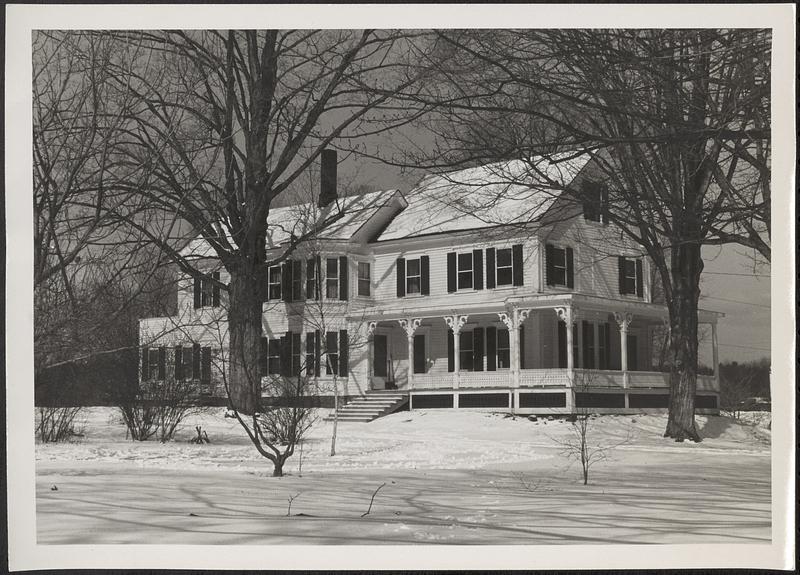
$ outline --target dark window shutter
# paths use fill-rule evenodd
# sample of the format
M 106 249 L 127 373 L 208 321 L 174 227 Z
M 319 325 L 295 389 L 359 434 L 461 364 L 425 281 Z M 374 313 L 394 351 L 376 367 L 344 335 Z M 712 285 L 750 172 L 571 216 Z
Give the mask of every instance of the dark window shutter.
M 457 286 L 457 279 L 456 256 L 456 252 L 449 252 L 447 255 L 447 289 L 448 293 L 456 292 Z
M 454 372 L 454 334 L 452 330 L 448 328 L 447 336 L 448 372 Z
M 166 380 L 166 347 L 158 347 L 158 380 Z
M 259 367 L 259 376 L 262 377 L 266 376 L 268 373 L 268 338 L 263 336 L 260 338 L 259 355 L 258 361 Z
M 349 273 L 348 258 L 345 256 L 340 256 L 339 261 L 339 299 L 346 301 L 349 297 Z
M 213 272 L 212 277 L 216 282 L 212 286 L 212 303 L 213 307 L 220 307 L 220 288 L 217 282 L 220 280 L 220 272 L 216 271 L 218 272 Z
M 567 350 L 567 342 L 566 323 L 561 320 L 557 321 L 558 331 L 558 367 L 563 369 L 568 367 Z
M 413 341 L 413 373 L 425 373 L 427 362 L 425 346 L 425 334 L 415 334 Z
M 349 359 L 348 355 L 349 351 L 349 343 L 347 330 L 339 330 L 339 376 L 344 377 L 348 377 L 349 367 Z
M 566 251 L 566 256 L 567 288 L 574 288 L 574 277 L 573 254 L 573 249 L 567 246 Z
M 194 309 L 197 309 L 201 307 L 201 291 L 202 285 L 201 287 L 202 280 L 197 277 L 193 278 L 194 298 Z
M 315 336 L 315 332 L 306 332 L 306 356 L 305 373 L 307 377 L 314 377 L 316 363 L 315 352 L 315 343 L 314 345 Z
M 496 327 L 491 326 L 486 328 L 486 347 L 487 367 L 487 371 L 496 371 L 497 367 L 496 361 L 497 357 L 497 331 Z
M 473 371 L 483 371 L 484 343 L 484 328 L 473 328 Z
M 406 275 L 405 258 L 397 258 L 396 265 L 397 297 L 404 297 L 405 295 Z
M 141 369 L 142 375 L 141 377 L 142 381 L 147 381 L 150 379 L 149 368 L 149 349 L 146 347 L 142 347 L 142 358 Z
M 314 354 L 315 358 L 314 365 L 314 373 L 316 377 L 320 376 L 321 350 L 321 334 L 320 330 L 315 330 L 314 335 Z
M 524 324 L 519 327 L 519 368 L 524 370 L 525 366 L 525 333 Z
M 287 332 L 284 337 L 280 337 L 280 367 L 279 369 L 281 376 L 288 377 L 291 372 L 291 332 Z
M 201 348 L 199 344 L 193 344 L 192 349 L 192 357 L 193 379 L 200 379 L 201 365 Z
M 600 189 L 600 221 L 607 224 L 609 220 L 608 216 L 609 210 L 609 193 L 607 185 L 602 185 Z
M 641 259 L 636 259 L 636 295 L 642 299 L 644 295 L 643 286 L 643 263 Z
M 593 334 L 589 334 L 592 328 L 592 323 L 583 320 L 581 321 L 582 339 L 582 346 L 583 368 L 592 368 L 594 359 L 590 354 L 590 341 L 592 338 Z
M 618 256 L 618 270 L 619 294 L 625 294 L 625 256 Z
M 496 287 L 495 278 L 495 248 L 486 248 L 486 288 L 491 289 Z
M 281 289 L 283 301 L 290 302 L 292 301 L 291 287 L 292 283 L 292 274 L 293 270 L 292 261 L 288 260 L 282 264 L 281 279 Z
M 545 276 L 546 285 L 553 285 L 553 262 L 554 264 L 553 255 L 554 246 L 550 244 L 547 244 L 546 247 L 546 278 Z
M 182 381 L 184 378 L 183 374 L 182 353 L 183 350 L 181 346 L 174 346 L 174 365 L 175 381 Z
M 303 299 L 302 288 L 302 264 L 301 260 L 292 260 L 292 284 L 291 289 L 292 299 L 298 301 Z
M 603 328 L 605 335 L 605 361 L 606 369 L 611 369 L 611 337 L 610 324 L 607 322 L 603 324 Z
M 204 384 L 209 384 L 211 381 L 211 347 L 203 347 L 201 353 L 202 357 L 201 376 L 201 382 Z
M 524 286 L 523 253 L 523 246 L 520 244 L 516 244 L 512 246 L 513 269 L 513 286 Z
M 484 286 L 483 283 L 483 250 L 479 249 L 473 251 L 473 266 L 474 288 L 476 290 L 482 290 Z
M 430 273 L 429 256 L 424 255 L 420 257 L 421 275 L 421 295 L 430 295 Z

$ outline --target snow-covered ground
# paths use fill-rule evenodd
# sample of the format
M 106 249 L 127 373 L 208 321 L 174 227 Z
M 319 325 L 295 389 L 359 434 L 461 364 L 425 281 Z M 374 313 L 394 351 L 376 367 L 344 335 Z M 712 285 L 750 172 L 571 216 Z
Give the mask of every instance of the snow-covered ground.
M 540 419 L 536 422 L 487 412 L 437 410 L 402 412 L 365 424 L 340 422 L 335 457 L 329 455 L 332 424 L 319 420 L 285 469 L 287 477 L 271 478 L 271 463 L 260 457 L 236 422 L 217 409 L 186 422 L 173 443 L 127 441 L 124 427 L 113 409 L 95 408 L 85 412 L 84 437 L 71 443 L 37 445 L 37 528 L 40 543 L 233 543 L 237 544 L 312 543 L 330 544 L 467 543 L 471 544 L 767 542 L 770 538 L 770 471 L 768 418 L 742 424 L 723 417 L 697 416 L 704 442 L 679 444 L 662 438 L 665 415 L 601 416 L 591 421 L 590 443 L 615 447 L 591 469 L 589 486 L 582 485 L 579 467 L 568 459 L 563 444 L 573 431 L 568 421 Z M 208 433 L 211 444 L 190 444 L 196 424 Z M 374 492 L 381 484 L 370 513 L 364 516 Z

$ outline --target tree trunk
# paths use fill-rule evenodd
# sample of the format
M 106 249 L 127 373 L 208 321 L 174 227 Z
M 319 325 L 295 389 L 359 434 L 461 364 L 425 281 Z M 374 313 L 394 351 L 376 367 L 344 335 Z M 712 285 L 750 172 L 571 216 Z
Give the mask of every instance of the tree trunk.
M 670 391 L 668 423 L 664 436 L 673 438 L 677 441 L 691 440 L 697 442 L 701 441 L 695 422 L 695 402 L 698 359 L 698 305 L 700 293 L 699 281 L 703 266 L 699 243 L 682 243 L 672 249 L 672 271 L 671 275 L 673 292 L 669 305 L 670 311 Z
M 229 397 L 232 408 L 242 413 L 251 415 L 258 409 L 261 395 L 261 379 L 259 371 L 259 358 L 260 340 L 262 333 L 262 290 L 265 279 L 264 265 L 247 265 L 246 261 L 229 267 L 230 276 L 228 313 L 229 331 Z
M 273 463 L 274 467 L 272 475 L 274 477 L 283 477 L 283 468 L 285 461 L 284 457 L 278 456 Z

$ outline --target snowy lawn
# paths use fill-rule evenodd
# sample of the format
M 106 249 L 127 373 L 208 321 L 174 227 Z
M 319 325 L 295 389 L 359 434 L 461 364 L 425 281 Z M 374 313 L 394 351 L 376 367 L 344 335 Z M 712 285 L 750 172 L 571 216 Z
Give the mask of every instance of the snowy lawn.
M 679 444 L 663 439 L 664 415 L 604 416 L 594 419 L 590 443 L 621 444 L 591 470 L 589 486 L 582 485 L 578 466 L 570 463 L 561 444 L 570 433 L 571 424 L 560 420 L 535 422 L 491 413 L 443 410 L 401 412 L 367 424 L 340 423 L 336 457 L 329 457 L 331 423 L 318 421 L 304 444 L 301 470 L 299 452 L 286 464 L 287 477 L 271 478 L 271 464 L 259 457 L 236 422 L 216 410 L 187 422 L 173 443 L 125 441 L 125 429 L 112 409 L 98 408 L 87 411 L 83 439 L 65 444 L 37 445 L 37 523 L 39 543 L 353 544 L 452 543 L 481 544 L 768 542 L 770 538 L 770 472 L 768 420 L 747 426 L 722 417 L 697 417 L 705 440 L 700 444 Z M 209 434 L 211 445 L 188 444 L 197 423 Z M 374 491 L 383 484 L 366 516 Z

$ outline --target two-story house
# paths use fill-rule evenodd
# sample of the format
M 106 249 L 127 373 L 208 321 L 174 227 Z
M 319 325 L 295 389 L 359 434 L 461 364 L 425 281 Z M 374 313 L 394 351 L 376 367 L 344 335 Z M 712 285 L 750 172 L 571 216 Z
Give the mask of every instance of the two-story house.
M 424 179 L 406 194 L 395 190 L 339 199 L 330 188 L 331 174 L 324 171 L 320 205 L 306 204 L 275 209 L 270 214 L 268 247 L 271 257 L 284 252 L 293 234 L 299 238 L 311 223 L 340 208 L 344 216 L 312 239 L 301 243 L 284 263 L 269 269 L 264 294 L 261 376 L 309 376 L 319 383 L 320 395 L 330 395 L 334 378 L 342 396 L 364 396 L 375 390 L 394 389 L 409 396 L 411 409 L 440 407 L 508 409 L 518 413 L 571 413 L 584 407 L 601 413 L 667 407 L 669 375 L 658 370 L 657 354 L 665 333 L 666 307 L 654 301 L 658 287 L 642 249 L 604 220 L 602 188 L 597 187 L 597 201 L 579 205 L 560 190 L 591 186 L 588 156 L 565 157 L 561 161 L 511 162 L 478 167 Z M 227 340 L 224 315 L 224 294 L 188 277 L 181 279 L 178 317 L 141 320 L 142 378 L 191 377 L 206 383 L 214 394 L 221 395 Z M 717 373 L 698 376 L 698 410 L 717 409 L 719 385 Z M 700 311 L 700 321 L 711 325 L 713 365 L 717 367 L 717 312 Z M 202 241 L 187 245 L 187 253 L 208 257 Z M 220 281 L 226 282 L 225 270 L 218 270 Z

